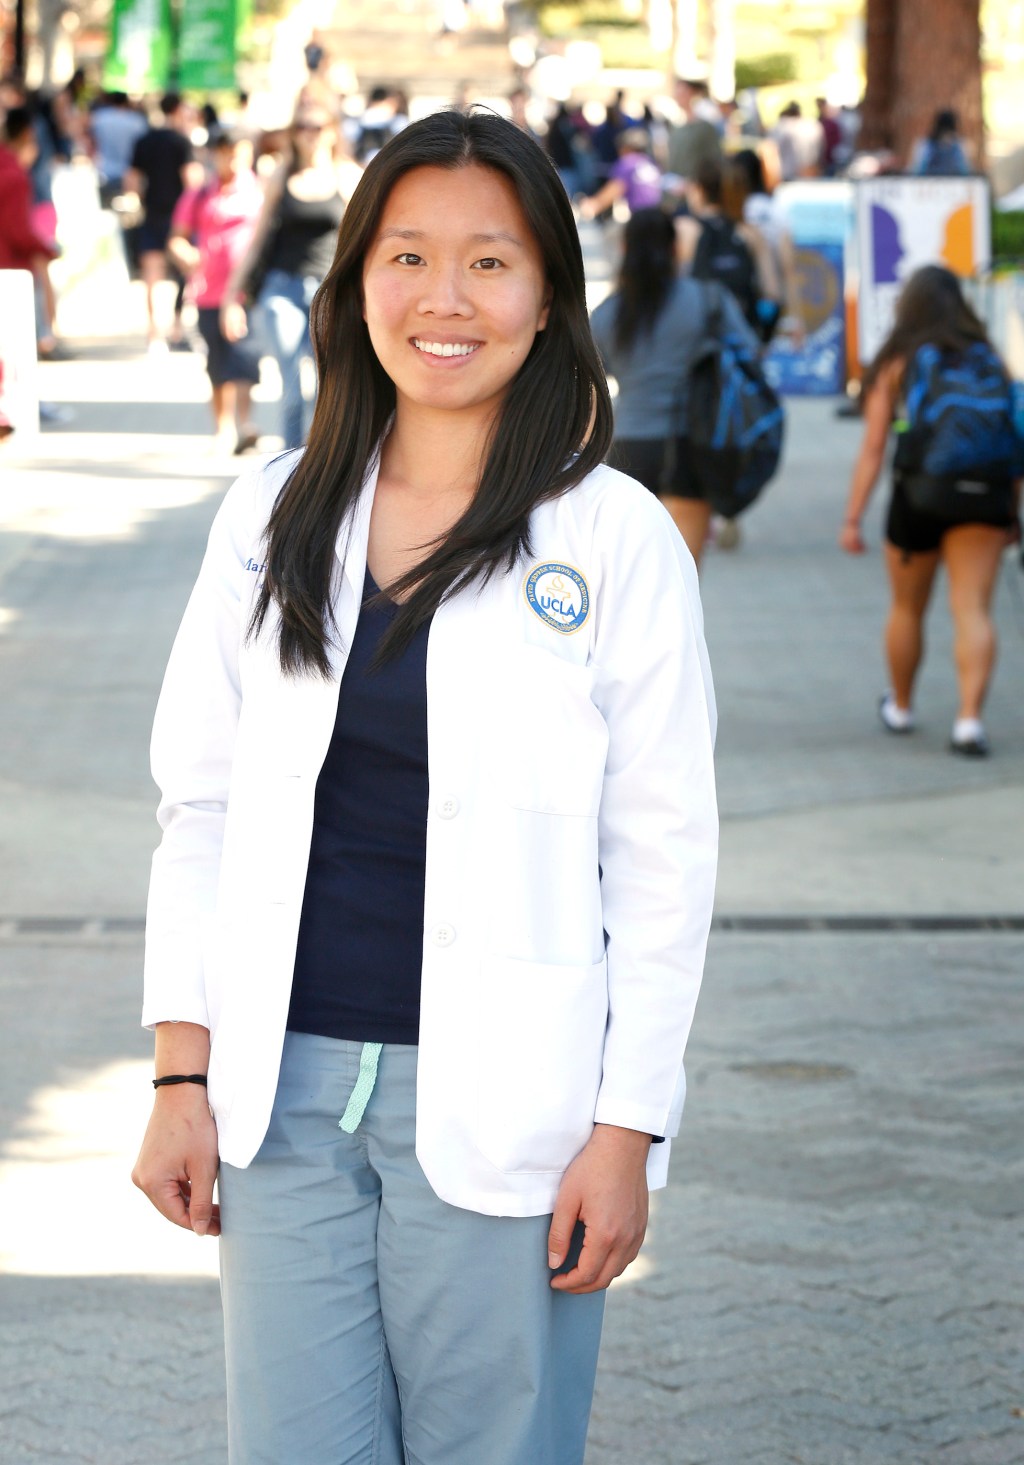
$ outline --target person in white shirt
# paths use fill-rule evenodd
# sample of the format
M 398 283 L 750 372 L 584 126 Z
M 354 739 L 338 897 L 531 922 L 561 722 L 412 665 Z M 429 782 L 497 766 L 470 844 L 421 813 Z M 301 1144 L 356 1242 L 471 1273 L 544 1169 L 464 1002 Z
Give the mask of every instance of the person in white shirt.
M 164 840 L 153 859 L 143 1021 L 156 1029 L 156 1101 L 133 1178 L 170 1222 L 221 1240 L 231 1464 L 579 1465 L 583 1458 L 606 1288 L 640 1251 L 651 1188 L 663 1184 L 685 1093 L 682 1057 L 699 987 L 713 899 L 717 838 L 713 761 L 715 712 L 693 561 L 666 512 L 643 487 L 601 463 L 612 437 L 609 395 L 587 322 L 582 256 L 569 201 L 536 142 L 493 113 L 448 111 L 411 124 L 370 162 L 343 217 L 335 260 L 311 307 L 320 389 L 308 445 L 244 476 L 227 494 L 169 662 L 152 739 Z

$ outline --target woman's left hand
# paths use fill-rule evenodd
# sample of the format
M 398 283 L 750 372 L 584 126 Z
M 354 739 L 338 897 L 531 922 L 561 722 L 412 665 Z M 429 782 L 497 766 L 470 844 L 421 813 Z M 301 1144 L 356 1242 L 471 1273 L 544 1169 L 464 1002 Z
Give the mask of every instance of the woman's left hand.
M 861 533 L 859 522 L 855 520 L 846 520 L 841 528 L 838 540 L 839 545 L 846 553 L 856 555 L 865 553 L 867 548 Z
M 578 1294 L 602 1291 L 637 1257 L 645 1236 L 649 1204 L 646 1165 L 651 1136 L 632 1130 L 598 1123 L 590 1140 L 566 1171 L 559 1190 L 549 1232 L 549 1264 L 553 1269 L 564 1264 L 577 1220 L 585 1226 L 584 1244 L 576 1267 L 551 1279 L 553 1289 Z

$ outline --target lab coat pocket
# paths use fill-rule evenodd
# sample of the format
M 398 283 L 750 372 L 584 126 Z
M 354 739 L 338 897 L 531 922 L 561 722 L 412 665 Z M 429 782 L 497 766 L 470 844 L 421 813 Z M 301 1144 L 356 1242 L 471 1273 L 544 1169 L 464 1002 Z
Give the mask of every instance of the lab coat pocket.
M 510 660 L 505 676 L 508 701 L 501 744 L 503 781 L 511 806 L 541 813 L 596 817 L 599 808 L 608 743 L 608 727 L 591 698 L 593 675 L 591 668 L 576 664 L 538 646 L 522 645 Z
M 606 960 L 587 966 L 556 965 L 491 958 L 485 962 L 482 974 L 482 1038 L 478 1055 L 477 1106 L 477 1145 L 483 1155 L 502 1173 L 563 1172 L 590 1138 L 601 1077 L 608 1007 Z

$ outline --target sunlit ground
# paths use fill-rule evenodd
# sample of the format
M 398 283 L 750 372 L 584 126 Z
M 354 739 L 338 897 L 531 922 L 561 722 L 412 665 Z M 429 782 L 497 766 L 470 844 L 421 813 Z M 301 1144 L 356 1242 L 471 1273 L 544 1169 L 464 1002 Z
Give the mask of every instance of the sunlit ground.
M 197 503 L 223 487 L 187 478 L 127 478 L 102 481 L 70 471 L 49 469 L 31 481 L 14 481 L 0 503 L 0 528 L 27 534 L 43 534 L 61 539 L 104 540 L 129 537 L 143 524 L 153 519 L 161 511 Z
M 149 1061 L 118 1061 L 67 1085 L 41 1088 L 33 1097 L 13 1136 L 0 1152 L 0 1273 L 42 1276 L 89 1276 L 138 1275 L 214 1278 L 217 1274 L 216 1242 L 197 1238 L 165 1221 L 131 1183 L 130 1172 L 146 1122 Z
M 151 1064 L 145 1060 L 112 1063 L 85 1077 L 37 1091 L 0 1158 L 0 1273 L 41 1276 L 94 1276 L 139 1275 L 216 1278 L 217 1248 L 214 1240 L 197 1238 L 165 1221 L 130 1183 L 130 1172 L 146 1122 Z M 641 1281 L 652 1271 L 649 1258 L 643 1254 L 616 1285 Z

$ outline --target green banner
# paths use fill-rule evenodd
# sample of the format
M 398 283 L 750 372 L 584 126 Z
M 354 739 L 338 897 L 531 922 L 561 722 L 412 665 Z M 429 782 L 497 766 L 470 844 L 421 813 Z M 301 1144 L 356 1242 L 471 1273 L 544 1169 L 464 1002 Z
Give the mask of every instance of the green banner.
M 119 90 L 135 95 L 164 90 L 169 85 L 172 42 L 170 0 L 114 0 L 111 27 L 110 48 L 104 65 L 103 84 L 109 90 Z
M 178 83 L 182 90 L 209 92 L 236 89 L 235 63 L 239 0 L 181 0 L 178 53 Z

